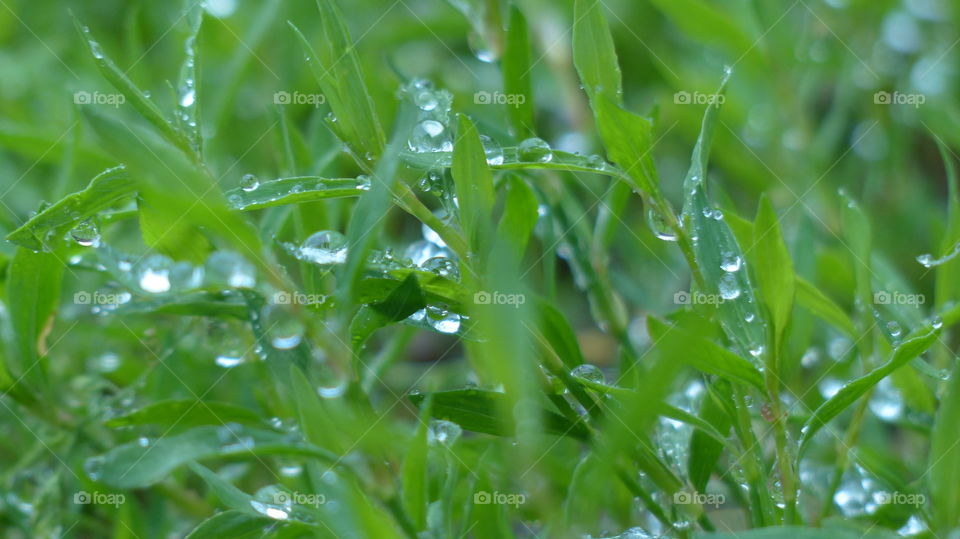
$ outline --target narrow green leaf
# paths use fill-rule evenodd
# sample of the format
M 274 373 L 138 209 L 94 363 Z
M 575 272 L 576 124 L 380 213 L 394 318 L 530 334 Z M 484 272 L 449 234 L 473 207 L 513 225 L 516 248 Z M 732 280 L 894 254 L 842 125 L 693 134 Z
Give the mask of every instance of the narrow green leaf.
M 188 539 L 217 539 L 228 537 L 239 539 L 258 538 L 262 537 L 265 529 L 275 524 L 274 520 L 265 517 L 261 517 L 245 512 L 229 510 L 217 514 L 202 522 L 188 534 Z
M 164 400 L 147 405 L 129 413 L 112 418 L 104 422 L 105 426 L 115 428 L 154 424 L 169 428 L 180 427 L 192 427 L 202 425 L 221 425 L 225 422 L 264 427 L 264 423 L 256 412 L 233 404 L 213 401 L 205 402 L 192 399 L 183 399 L 179 400 Z
M 820 291 L 815 285 L 798 276 L 796 280 L 796 299 L 797 303 L 852 338 L 856 338 L 856 328 L 844 310 L 831 299 Z
M 14 374 L 26 375 L 43 356 L 45 345 L 39 341 L 44 333 L 44 329 L 50 322 L 60 298 L 62 277 L 64 270 L 64 265 L 56 254 L 33 251 L 20 247 L 16 251 L 8 269 L 6 288 L 10 311 L 11 320 L 20 354 L 19 372 Z M 42 364 L 36 372 L 41 375 L 46 371 Z
M 254 190 L 247 190 L 239 187 L 226 191 L 225 195 L 231 207 L 238 210 L 247 211 L 291 204 L 304 203 L 343 197 L 359 197 L 371 188 L 370 179 L 366 177 L 333 179 L 314 176 L 305 176 L 301 177 L 285 178 L 260 183 Z
M 400 284 L 396 286 L 384 300 L 361 307 L 353 319 L 350 326 L 351 342 L 355 352 L 359 352 L 363 345 L 373 332 L 391 323 L 397 322 L 405 319 L 415 312 L 426 307 L 426 300 L 415 273 L 410 273 Z
M 145 446 L 136 441 L 117 446 L 102 455 L 87 460 L 85 467 L 92 479 L 117 488 L 138 488 L 148 486 L 162 480 L 178 467 L 190 461 L 216 457 L 236 457 L 269 455 L 312 456 L 332 463 L 339 461 L 335 455 L 311 445 L 291 443 L 288 436 L 278 433 L 235 426 L 204 426 L 195 428 L 178 435 L 162 437 Z
M 378 158 L 384 150 L 385 137 L 364 78 L 355 46 L 334 0 L 318 0 L 322 33 L 318 48 L 314 48 L 303 34 L 291 23 L 294 30 L 300 39 L 308 58 L 308 63 L 337 119 L 335 126 L 336 131 L 358 159 Z
M 307 441 L 317 446 L 339 453 L 342 449 L 335 424 L 323 402 L 300 368 L 291 364 L 290 374 L 293 396 L 297 408 L 299 423 Z
M 68 195 L 37 214 L 7 236 L 7 240 L 36 251 L 45 248 L 44 239 L 51 230 L 57 233 L 65 231 L 81 221 L 94 217 L 99 212 L 106 209 L 135 194 L 135 184 L 128 176 L 125 167 L 119 166 L 105 171 L 94 177 L 85 189 Z
M 597 156 L 583 156 L 558 150 L 553 150 L 551 160 L 546 162 L 521 160 L 519 148 L 514 146 L 503 147 L 503 163 L 488 165 L 494 170 L 552 170 L 576 172 L 587 172 L 607 175 L 621 178 L 625 177 L 624 173 L 614 166 Z M 451 167 L 453 160 L 453 152 L 425 152 L 421 153 L 405 151 L 401 155 L 404 162 L 409 165 L 418 169 L 425 170 Z
M 495 200 L 492 174 L 488 166 L 484 149 L 475 126 L 469 118 L 461 113 L 458 117 L 458 127 L 453 156 L 452 173 L 460 209 L 461 222 L 468 240 L 477 241 L 480 237 L 481 222 L 489 219 Z
M 428 424 L 430 420 L 432 406 L 429 396 L 421 409 L 418 425 L 413 438 L 408 447 L 403 467 L 402 478 L 403 504 L 418 531 L 426 530 L 429 499 L 429 493 L 427 489 L 429 483 L 427 462 L 428 450 Z
M 611 160 L 619 165 L 626 173 L 629 181 L 634 189 L 646 194 L 653 194 L 659 192 L 659 180 L 652 153 L 653 141 L 653 125 L 651 120 L 628 111 L 604 95 L 598 95 L 593 104 L 601 137 Z
M 567 319 L 561 311 L 545 300 L 538 299 L 536 304 L 539 315 L 539 328 L 545 339 L 550 346 L 568 369 L 573 369 L 585 362 L 576 334 Z
M 955 160 L 948 148 L 938 138 L 938 144 L 947 175 L 948 185 L 948 201 L 947 222 L 941 246 L 941 254 L 949 253 L 960 240 L 960 188 Z M 960 299 L 960 281 L 954 277 L 960 272 L 960 259 L 955 258 L 937 266 L 935 287 L 936 295 L 936 306 L 941 308 L 949 302 Z
M 612 36 L 603 9 L 601 0 L 576 0 L 574 7 L 573 42 L 573 55 L 574 63 L 584 87 L 592 101 L 602 97 L 617 105 L 622 104 L 622 77 Z
M 498 227 L 498 236 L 510 244 L 514 251 L 515 259 L 521 260 L 525 251 L 530 237 L 539 218 L 538 209 L 538 201 L 532 190 L 522 178 L 510 176 L 505 183 L 506 191 L 506 199 L 502 217 Z
M 960 444 L 958 444 L 957 429 L 960 424 L 960 376 L 954 368 L 939 407 L 931 436 L 931 447 L 928 460 L 930 467 L 924 475 L 925 481 L 929 488 L 934 517 L 935 529 L 938 533 L 953 529 L 960 525 Z
M 198 68 L 198 37 L 203 18 L 204 6 L 200 1 L 191 4 L 188 0 L 185 16 L 188 28 L 188 34 L 184 44 L 185 57 L 181 65 L 177 100 L 178 122 L 197 154 L 201 156 L 202 140 L 200 117 Z
M 694 257 L 704 281 L 702 293 L 713 295 L 718 301 L 717 309 L 722 327 L 741 353 L 748 353 L 759 358 L 763 351 L 766 339 L 762 321 L 763 317 L 754 298 L 754 289 L 746 267 L 745 256 L 732 231 L 725 221 L 723 212 L 713 207 L 707 195 L 706 184 L 709 152 L 722 100 L 717 99 L 707 107 L 691 160 L 691 164 L 684 181 L 684 201 L 682 215 L 684 226 L 697 241 L 693 245 Z M 715 95 L 723 95 L 730 75 L 728 69 Z
M 88 27 L 75 20 L 75 24 L 83 37 L 88 48 L 94 59 L 100 74 L 118 91 L 123 94 L 133 107 L 163 135 L 166 140 L 188 154 L 193 152 L 188 138 L 171 123 L 145 93 L 136 86 L 105 52 L 102 47 L 93 37 Z
M 764 387 L 763 378 L 760 372 L 752 363 L 712 342 L 675 326 L 668 326 L 652 317 L 648 321 L 649 331 L 655 347 L 668 357 L 675 358 L 675 361 L 684 362 L 703 372 L 723 377 L 730 381 L 747 384 L 763 391 Z
M 505 403 L 510 401 L 504 393 L 475 389 L 464 389 L 432 393 L 432 414 L 435 418 L 448 420 L 456 423 L 466 430 L 499 436 L 514 436 L 515 426 L 511 419 L 499 413 Z M 589 436 L 584 424 L 574 423 L 559 414 L 543 409 L 541 423 L 546 432 L 562 436 L 570 436 L 577 439 L 584 440 Z M 413 394 L 408 397 L 415 404 L 420 405 L 427 396 L 420 394 Z
M 535 106 L 531 78 L 532 63 L 531 46 L 527 22 L 521 10 L 515 5 L 511 3 L 503 62 L 504 91 L 507 95 L 518 97 L 516 105 L 508 105 L 507 110 L 513 131 L 517 137 L 521 139 L 533 136 L 535 126 L 534 119 Z M 524 97 L 521 101 L 518 96 Z
M 770 314 L 775 346 L 779 347 L 793 307 L 796 280 L 791 259 L 782 235 L 777 216 L 768 198 L 764 196 L 760 202 L 753 230 L 754 237 L 752 245 L 756 255 L 751 259 L 755 261 L 754 270 L 761 296 Z
M 705 430 L 697 430 L 691 435 L 689 456 L 687 460 L 690 480 L 696 492 L 705 492 L 710 478 L 724 449 L 724 445 Z M 721 379 L 709 384 L 706 395 L 701 404 L 699 413 L 701 420 L 712 426 L 717 433 L 724 438 L 730 433 L 732 425 L 732 419 L 720 399 L 731 403 L 733 399 L 730 385 Z
M 883 379 L 924 352 L 936 341 L 940 330 L 932 330 L 928 334 L 906 340 L 894 350 L 892 356 L 887 362 L 866 374 L 844 385 L 835 395 L 818 407 L 804 425 L 800 441 L 801 453 L 816 433 L 827 423 L 857 401 Z

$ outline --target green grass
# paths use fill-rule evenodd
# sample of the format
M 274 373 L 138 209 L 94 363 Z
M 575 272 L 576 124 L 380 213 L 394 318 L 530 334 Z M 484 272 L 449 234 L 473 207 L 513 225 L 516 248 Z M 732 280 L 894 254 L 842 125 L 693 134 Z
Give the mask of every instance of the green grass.
M 955 375 L 960 227 L 956 37 L 960 10 L 947 2 L 660 0 L 641 1 L 435 0 L 128 2 L 101 0 L 70 7 L 60 0 L 9 1 L 0 5 L 0 266 L 0 425 L 0 528 L 6 537 L 394 537 L 947 538 L 960 532 L 960 376 Z

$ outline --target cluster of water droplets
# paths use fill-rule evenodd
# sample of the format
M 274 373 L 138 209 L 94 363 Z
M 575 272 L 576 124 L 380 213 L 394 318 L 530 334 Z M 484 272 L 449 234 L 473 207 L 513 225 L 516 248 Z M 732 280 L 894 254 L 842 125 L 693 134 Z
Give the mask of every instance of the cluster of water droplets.
M 133 265 L 129 261 L 121 260 L 118 264 L 119 270 L 133 273 L 141 291 L 152 294 L 162 294 L 174 291 L 185 291 L 204 287 L 252 288 L 257 282 L 253 264 L 235 252 L 229 251 L 216 251 L 210 255 L 202 267 L 186 262 L 176 262 L 165 255 L 157 253 L 149 255 Z
M 424 79 L 414 79 L 404 90 L 419 110 L 417 121 L 408 139 L 408 148 L 414 153 L 453 152 L 453 135 L 450 128 L 450 112 L 452 107 L 453 97 L 451 93 L 444 89 L 435 89 L 431 81 Z

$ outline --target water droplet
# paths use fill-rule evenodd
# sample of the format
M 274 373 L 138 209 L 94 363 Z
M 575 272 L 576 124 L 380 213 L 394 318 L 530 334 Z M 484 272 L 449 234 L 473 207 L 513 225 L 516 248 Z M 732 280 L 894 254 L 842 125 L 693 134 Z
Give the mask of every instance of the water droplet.
M 534 137 L 525 140 L 521 142 L 518 148 L 518 156 L 521 161 L 545 163 L 550 162 L 553 158 L 553 153 L 549 144 L 542 139 Z
M 408 141 L 408 146 L 411 151 L 419 153 L 439 152 L 443 151 L 448 152 L 453 150 L 453 144 L 446 129 L 443 124 L 435 120 L 424 120 L 415 126 Z
M 99 247 L 101 236 L 99 229 L 96 224 L 92 219 L 87 219 L 77 224 L 70 232 L 70 235 L 79 245 L 87 247 Z
M 231 251 L 216 251 L 209 256 L 205 264 L 207 279 L 209 283 L 220 285 L 225 284 L 233 288 L 252 288 L 256 282 L 255 267 L 239 254 Z
M 460 330 L 461 322 L 461 318 L 459 314 L 450 311 L 444 308 L 436 306 L 428 306 L 426 309 L 426 317 L 429 324 L 437 331 L 442 333 L 451 334 L 455 333 Z
M 292 349 L 301 343 L 305 328 L 289 309 L 282 305 L 269 305 L 264 308 L 262 315 L 264 329 L 271 345 L 275 348 L 281 350 Z
M 428 428 L 428 442 L 434 445 L 438 444 L 443 445 L 453 445 L 461 435 L 462 431 L 461 427 L 457 424 L 450 421 L 431 419 Z
M 181 107 L 186 108 L 193 106 L 195 99 L 195 92 L 192 88 L 184 92 L 181 98 L 180 103 Z
M 139 437 L 137 440 L 137 445 L 144 448 L 149 446 L 150 442 L 148 438 L 146 437 Z
M 158 254 L 154 254 L 149 256 L 139 264 L 138 273 L 138 279 L 140 287 L 145 291 L 151 293 L 163 293 L 170 290 L 169 272 L 173 262 L 166 256 Z
M 435 257 L 450 257 L 451 254 L 447 248 L 439 246 L 429 241 L 423 240 L 418 240 L 407 247 L 404 254 L 405 258 L 409 259 L 416 266 L 422 266 L 428 260 Z
M 456 263 L 448 257 L 442 256 L 429 258 L 420 265 L 421 269 L 435 274 L 442 277 L 456 281 L 460 281 L 460 273 Z
M 372 187 L 372 178 L 368 175 L 361 175 L 357 177 L 358 183 L 357 189 L 364 191 L 369 191 Z
M 726 272 L 731 273 L 737 272 L 741 267 L 743 258 L 731 252 L 723 254 L 720 265 L 721 269 Z
M 487 163 L 492 166 L 502 165 L 504 162 L 504 154 L 501 145 L 496 141 L 485 135 L 481 135 L 480 137 L 484 150 Z
M 748 323 L 752 323 L 755 319 L 756 318 L 754 313 L 750 312 L 751 313 L 747 313 L 744 317 L 744 321 Z
M 314 263 L 324 265 L 341 264 L 346 261 L 347 253 L 348 249 L 347 244 L 347 238 L 342 234 L 336 231 L 328 231 L 316 232 L 305 240 L 301 245 L 299 249 L 299 257 Z
M 259 513 L 271 519 L 284 521 L 289 519 L 289 511 L 279 506 L 255 500 L 250 500 L 250 504 L 253 509 Z
M 601 370 L 595 365 L 585 363 L 574 368 L 570 373 L 572 377 L 581 379 L 589 382 L 601 384 L 606 384 L 605 376 Z
M 334 384 L 322 385 L 316 388 L 319 396 L 326 399 L 334 399 L 343 396 L 346 392 L 349 386 L 349 380 L 344 379 Z
M 243 191 L 250 192 L 255 190 L 260 186 L 260 182 L 257 176 L 253 174 L 247 174 L 242 177 L 240 182 L 240 186 Z
M 96 456 L 86 460 L 84 464 L 84 472 L 93 480 L 98 482 L 105 464 L 105 458 L 102 456 Z
M 765 350 L 765 346 L 759 343 L 754 345 L 748 350 L 751 356 L 758 359 L 762 356 Z
M 674 242 L 672 241 L 677 241 L 677 237 L 673 230 L 671 229 L 663 219 L 659 212 L 649 209 L 646 214 L 646 221 L 652 233 L 660 240 Z
M 204 273 L 204 268 L 195 266 L 188 262 L 177 262 L 172 267 L 169 273 L 170 288 L 176 290 L 190 290 L 200 287 L 203 281 Z
M 428 89 L 422 89 L 414 94 L 414 102 L 422 111 L 431 111 L 436 109 L 439 104 L 439 102 L 434 92 Z
M 482 62 L 487 63 L 492 63 L 497 59 L 496 55 L 487 44 L 484 38 L 478 33 L 472 30 L 467 37 L 468 45 L 475 57 Z
M 891 321 L 887 323 L 887 329 L 891 336 L 895 338 L 901 336 L 902 332 L 901 326 L 895 321 Z
M 240 365 L 243 361 L 243 356 L 227 355 L 218 355 L 215 359 L 215 364 L 220 367 L 227 368 L 231 368 Z
M 935 329 L 941 329 L 943 326 L 943 321 L 941 317 L 939 316 L 935 316 L 930 320 L 931 326 Z
M 731 273 L 725 273 L 720 279 L 718 284 L 720 296 L 725 300 L 733 300 L 737 298 L 741 295 L 741 290 L 736 275 Z

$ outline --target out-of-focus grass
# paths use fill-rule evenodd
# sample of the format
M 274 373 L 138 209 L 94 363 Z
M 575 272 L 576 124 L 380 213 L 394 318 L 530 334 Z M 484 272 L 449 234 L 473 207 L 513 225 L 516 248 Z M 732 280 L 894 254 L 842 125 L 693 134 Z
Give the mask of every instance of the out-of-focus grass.
M 960 514 L 954 361 L 958 263 L 950 258 L 960 237 L 960 204 L 951 174 L 957 155 L 957 6 L 943 0 L 643 1 L 449 0 L 152 2 L 0 2 L 0 221 L 4 293 L 0 314 L 2 413 L 0 527 L 10 536 L 294 536 L 425 537 L 686 537 L 728 532 L 730 537 L 950 536 Z

